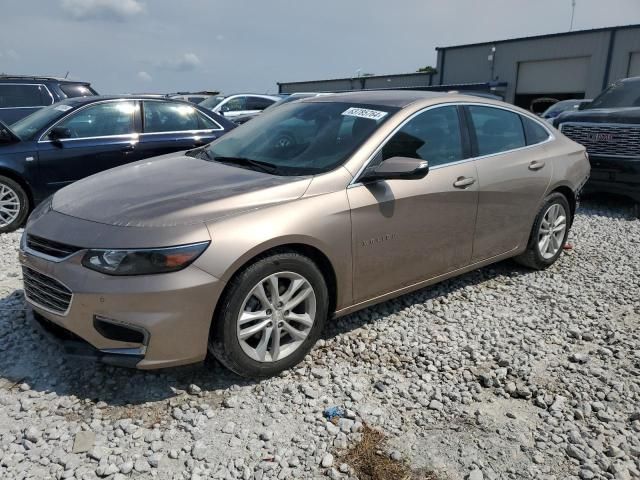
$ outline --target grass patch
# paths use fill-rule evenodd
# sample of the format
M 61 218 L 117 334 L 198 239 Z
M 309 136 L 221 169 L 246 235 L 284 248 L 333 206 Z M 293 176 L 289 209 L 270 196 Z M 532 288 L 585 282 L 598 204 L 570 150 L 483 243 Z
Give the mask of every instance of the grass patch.
M 354 471 L 360 480 L 441 480 L 433 472 L 421 470 L 417 471 L 411 470 L 405 461 L 401 460 L 397 461 L 390 458 L 386 451 L 386 438 L 383 433 L 365 425 L 362 431 L 362 440 L 346 452 L 342 458 Z

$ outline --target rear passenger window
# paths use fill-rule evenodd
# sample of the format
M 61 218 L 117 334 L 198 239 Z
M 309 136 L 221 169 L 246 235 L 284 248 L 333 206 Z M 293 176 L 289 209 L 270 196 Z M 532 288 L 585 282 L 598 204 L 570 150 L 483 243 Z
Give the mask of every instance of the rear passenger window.
M 394 156 L 422 159 L 428 161 L 431 167 L 458 161 L 464 159 L 457 108 L 453 106 L 446 106 L 428 110 L 416 116 L 403 126 L 383 147 L 382 151 L 383 161 Z
M 42 85 L 20 84 L 0 84 L 0 108 L 38 107 L 51 105 L 54 101 L 47 89 Z
M 522 122 L 524 126 L 526 141 L 526 145 L 532 145 L 537 144 L 545 141 L 549 138 L 550 134 L 545 128 L 535 121 L 524 116 L 521 116 Z
M 197 110 L 189 104 L 179 103 L 156 101 L 144 101 L 144 133 L 176 132 L 202 129 L 201 128 Z
M 475 131 L 478 147 L 478 155 L 480 156 L 498 153 L 520 148 L 526 146 L 524 131 L 520 115 L 510 111 L 498 108 L 479 106 L 467 106 L 470 113 Z

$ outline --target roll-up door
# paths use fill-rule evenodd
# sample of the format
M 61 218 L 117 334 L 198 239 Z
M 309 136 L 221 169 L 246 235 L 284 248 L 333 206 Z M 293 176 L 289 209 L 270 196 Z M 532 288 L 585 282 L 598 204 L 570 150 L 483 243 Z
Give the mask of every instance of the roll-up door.
M 541 94 L 586 92 L 589 57 L 570 58 L 538 61 L 520 62 L 518 68 L 518 77 L 516 90 L 517 94 Z

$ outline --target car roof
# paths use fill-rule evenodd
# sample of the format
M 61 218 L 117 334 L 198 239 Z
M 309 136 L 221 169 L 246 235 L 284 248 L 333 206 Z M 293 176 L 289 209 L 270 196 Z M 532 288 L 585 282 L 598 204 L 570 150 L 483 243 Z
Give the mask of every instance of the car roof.
M 171 102 L 193 105 L 180 99 L 164 97 L 157 94 L 124 94 L 120 95 L 95 95 L 91 96 L 67 98 L 61 102 L 73 106 L 92 103 L 107 100 L 161 100 Z
M 435 99 L 444 99 L 449 96 L 453 98 L 454 95 L 438 92 L 432 92 L 412 90 L 373 90 L 371 91 L 359 91 L 340 93 L 324 96 L 317 96 L 301 100 L 303 102 L 334 102 L 357 103 L 403 108 L 417 101 Z
M 90 82 L 74 80 L 66 78 L 43 76 L 14 75 L 0 75 L 0 81 L 25 81 L 23 82 L 42 81 L 75 84 L 90 85 Z

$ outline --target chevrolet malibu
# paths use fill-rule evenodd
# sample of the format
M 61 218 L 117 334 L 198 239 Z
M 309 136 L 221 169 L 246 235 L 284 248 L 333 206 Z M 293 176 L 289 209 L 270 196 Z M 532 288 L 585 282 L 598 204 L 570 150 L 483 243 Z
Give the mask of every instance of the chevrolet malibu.
M 25 294 L 37 322 L 61 341 L 69 352 L 96 357 L 105 363 L 149 369 L 201 362 L 209 353 L 239 375 L 259 377 L 273 375 L 298 363 L 310 351 L 328 320 L 512 256 L 534 270 L 551 266 L 561 254 L 576 209 L 577 197 L 590 172 L 586 150 L 528 112 L 500 102 L 452 94 L 388 91 L 347 93 L 292 102 L 247 123 L 204 147 L 138 162 L 86 178 L 59 191 L 30 215 L 21 244 Z

